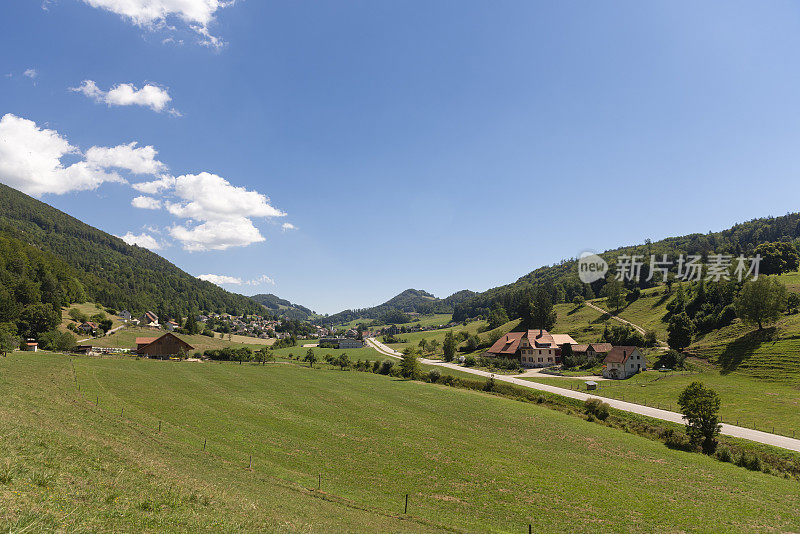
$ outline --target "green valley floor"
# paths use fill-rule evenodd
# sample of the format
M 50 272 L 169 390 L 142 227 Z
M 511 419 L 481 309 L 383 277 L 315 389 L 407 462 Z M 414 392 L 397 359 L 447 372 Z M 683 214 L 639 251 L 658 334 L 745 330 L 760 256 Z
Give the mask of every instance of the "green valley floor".
M 671 450 L 659 443 L 538 406 L 475 392 L 357 372 L 278 363 L 268 365 L 178 362 L 15 353 L 0 360 L 0 486 L 1 530 L 32 532 L 119 531 L 422 532 L 525 532 L 530 523 L 535 532 L 800 531 L 798 482 L 747 470 L 699 455 Z M 406 493 L 409 497 L 408 514 L 404 513 Z

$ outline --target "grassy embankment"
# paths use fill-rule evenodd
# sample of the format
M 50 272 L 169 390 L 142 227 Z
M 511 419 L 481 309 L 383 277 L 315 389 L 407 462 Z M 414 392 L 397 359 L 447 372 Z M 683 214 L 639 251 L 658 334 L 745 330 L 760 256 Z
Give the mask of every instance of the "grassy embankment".
M 264 346 L 272 344 L 275 340 L 264 340 L 251 337 L 232 335 L 230 341 L 228 335 L 212 338 L 202 335 L 188 335 L 178 334 L 179 337 L 194 347 L 196 351 L 202 352 L 210 349 L 249 347 L 256 350 Z M 110 335 L 92 339 L 91 344 L 97 347 L 114 347 L 136 349 L 136 337 L 157 337 L 167 333 L 163 330 L 155 330 L 147 328 L 128 326 Z
M 170 531 L 376 532 L 465 531 L 520 532 L 530 523 L 538 532 L 638 532 L 708 530 L 746 532 L 762 530 L 793 531 L 800 529 L 798 482 L 746 470 L 699 455 L 666 449 L 662 444 L 538 406 L 480 393 L 362 373 L 306 368 L 290 364 L 244 365 L 85 358 L 74 358 L 74 371 L 67 356 L 16 354 L 0 360 L 0 415 L 5 430 L 0 437 L 0 505 L 5 511 L 0 528 L 33 532 L 57 530 Z M 404 494 L 409 494 L 409 515 L 403 515 Z M 315 491 L 321 473 L 321 492 Z

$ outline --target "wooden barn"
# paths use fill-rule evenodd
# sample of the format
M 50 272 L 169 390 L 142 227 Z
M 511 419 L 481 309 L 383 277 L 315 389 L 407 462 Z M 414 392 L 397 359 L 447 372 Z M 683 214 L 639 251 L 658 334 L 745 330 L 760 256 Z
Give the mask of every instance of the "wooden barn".
M 195 349 L 173 333 L 167 333 L 162 336 L 157 338 L 136 338 L 137 346 L 136 352 L 140 355 L 152 358 L 167 358 L 171 356 L 177 356 L 182 354 L 186 354 Z

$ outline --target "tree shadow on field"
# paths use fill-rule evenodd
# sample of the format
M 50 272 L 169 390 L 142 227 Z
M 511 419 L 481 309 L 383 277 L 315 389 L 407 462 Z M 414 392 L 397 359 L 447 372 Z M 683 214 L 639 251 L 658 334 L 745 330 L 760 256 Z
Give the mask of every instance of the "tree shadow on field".
M 726 374 L 736 370 L 741 363 L 753 355 L 762 343 L 773 341 L 778 330 L 774 326 L 760 330 L 755 330 L 748 333 L 727 344 L 725 348 L 718 358 L 716 363 L 722 368 L 721 374 Z

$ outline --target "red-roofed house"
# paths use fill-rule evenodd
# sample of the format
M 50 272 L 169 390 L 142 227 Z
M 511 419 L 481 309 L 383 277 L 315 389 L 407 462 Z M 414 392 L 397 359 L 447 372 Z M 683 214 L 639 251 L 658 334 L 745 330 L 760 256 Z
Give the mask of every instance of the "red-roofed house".
M 541 367 L 561 364 L 561 349 L 554 336 L 545 330 L 528 330 L 524 332 L 511 332 L 502 337 L 487 351 L 491 356 L 502 357 L 518 357 L 523 367 Z M 563 344 L 573 340 L 564 335 L 555 335 Z
M 637 347 L 633 346 L 618 346 L 612 348 L 608 353 L 604 361 L 606 366 L 602 373 L 605 378 L 618 379 L 625 379 L 638 373 L 638 372 L 646 370 L 646 360 Z

